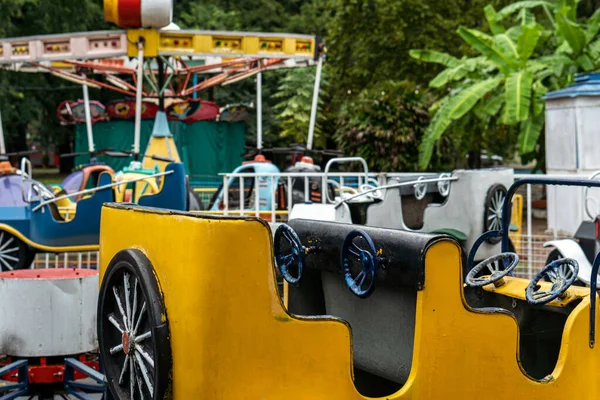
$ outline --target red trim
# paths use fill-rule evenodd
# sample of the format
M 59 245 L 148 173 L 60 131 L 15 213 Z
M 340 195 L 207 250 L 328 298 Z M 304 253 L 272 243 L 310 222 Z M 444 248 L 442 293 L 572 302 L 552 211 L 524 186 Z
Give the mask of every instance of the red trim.
M 141 0 L 119 0 L 118 7 L 118 19 L 119 17 L 118 25 L 123 28 L 141 28 Z
M 39 365 L 30 365 L 28 369 L 28 378 L 29 384 L 47 384 L 64 383 L 64 374 L 65 364 L 60 364 L 48 365 L 46 357 L 39 357 Z M 96 361 L 86 361 L 86 356 L 81 354 L 78 358 L 80 362 L 81 362 L 99 372 L 99 363 Z M 18 382 L 18 374 L 15 372 L 0 377 L 3 380 L 13 382 Z M 14 360 L 8 357 L 0 362 L 0 367 L 10 364 Z M 74 379 L 81 379 L 85 378 L 85 375 L 78 371 L 75 370 Z M 35 362 L 36 358 L 31 358 L 29 362 Z

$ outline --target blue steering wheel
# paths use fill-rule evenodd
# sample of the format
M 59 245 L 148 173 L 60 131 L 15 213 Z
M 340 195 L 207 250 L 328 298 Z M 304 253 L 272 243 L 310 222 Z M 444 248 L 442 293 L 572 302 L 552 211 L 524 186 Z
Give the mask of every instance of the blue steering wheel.
M 305 255 L 307 251 L 306 247 L 304 247 L 295 231 L 288 224 L 282 224 L 276 229 L 274 240 L 274 253 L 277 266 L 285 280 L 292 285 L 297 286 L 302 278 L 305 261 Z M 285 254 L 282 254 L 281 247 L 282 238 L 286 240 L 291 248 L 291 250 Z M 290 272 L 290 267 L 295 263 L 297 266 L 297 276 L 293 276 Z
M 342 271 L 344 274 L 346 284 L 352 293 L 361 298 L 366 298 L 373 293 L 375 286 L 375 276 L 381 260 L 377 255 L 374 243 L 367 233 L 361 230 L 352 230 L 346 237 L 343 243 L 341 257 Z M 351 257 L 357 260 L 362 264 L 362 269 L 356 277 L 353 277 L 350 267 L 350 261 Z M 367 250 L 363 249 L 353 242 L 355 238 L 363 238 L 367 244 Z
M 536 274 L 529 284 L 526 290 L 526 299 L 529 304 L 537 305 L 549 303 L 559 297 L 574 283 L 577 278 L 579 270 L 579 266 L 576 260 L 569 258 L 564 258 L 553 261 Z M 552 283 L 551 289 L 547 291 L 541 290 L 539 282 L 546 274 Z

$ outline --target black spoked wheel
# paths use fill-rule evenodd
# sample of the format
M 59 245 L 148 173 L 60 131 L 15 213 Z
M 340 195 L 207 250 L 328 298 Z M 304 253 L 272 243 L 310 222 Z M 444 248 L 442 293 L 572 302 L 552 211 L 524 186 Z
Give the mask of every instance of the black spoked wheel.
M 7 271 L 30 268 L 35 253 L 20 239 L 10 233 L 0 230 L 0 271 Z
M 501 230 L 502 226 L 502 210 L 505 197 L 506 199 L 507 189 L 501 184 L 495 184 L 488 190 L 484 204 L 484 221 L 483 232 L 495 230 Z M 493 237 L 486 239 L 487 243 L 496 244 L 501 241 L 501 237 Z
M 171 352 L 168 323 L 163 299 L 150 261 L 139 250 L 122 250 L 112 259 L 106 272 L 102 283 L 98 305 L 98 333 L 100 353 L 109 387 L 114 397 L 118 399 L 137 400 L 147 399 L 154 400 L 170 398 L 171 363 Z

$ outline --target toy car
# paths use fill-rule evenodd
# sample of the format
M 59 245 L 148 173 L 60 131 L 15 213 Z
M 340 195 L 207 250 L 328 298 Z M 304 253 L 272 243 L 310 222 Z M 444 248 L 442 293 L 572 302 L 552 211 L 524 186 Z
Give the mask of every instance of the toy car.
M 371 179 L 363 159 L 353 157 L 345 159 L 332 159 L 329 164 L 336 162 L 361 161 L 365 166 L 363 184 L 357 189 L 345 186 L 339 188 L 337 198 L 321 204 L 299 204 L 295 205 L 288 219 L 312 219 L 403 230 L 415 232 L 448 234 L 456 238 L 462 245 L 465 252 L 469 250 L 478 236 L 491 229 L 499 229 L 501 220 L 501 208 L 508 188 L 514 181 L 513 169 L 456 170 L 451 173 L 437 174 L 383 174 L 383 182 Z M 499 250 L 499 239 L 491 238 L 480 249 L 477 259 L 484 259 Z M 325 168 L 327 176 L 330 165 Z
M 481 396 L 502 400 L 520 398 L 561 399 L 568 398 L 597 399 L 598 350 L 590 339 L 598 321 L 591 317 L 590 289 L 571 286 L 576 266 L 571 260 L 553 264 L 542 271 L 552 275 L 562 268 L 567 279 L 550 282 L 530 281 L 509 276 L 517 255 L 504 254 L 483 262 L 463 285 L 461 246 L 450 236 L 321 221 L 295 220 L 278 228 L 273 241 L 269 226 L 263 219 L 211 217 L 110 203 L 102 212 L 101 285 L 98 312 L 99 347 L 108 385 L 114 398 L 223 399 L 443 399 L 463 399 Z M 283 304 L 278 294 L 273 253 L 279 270 L 288 281 Z M 495 230 L 478 240 L 473 250 L 489 237 L 504 239 L 503 250 L 507 249 L 506 235 Z M 478 273 L 489 266 L 493 271 L 484 276 Z M 506 232 L 509 223 L 503 220 L 501 231 Z M 507 260 L 507 264 L 493 265 L 497 260 Z
M 75 197 L 81 194 L 91 195 L 72 204 L 75 208 L 67 221 L 61 213 L 58 204 L 70 195 L 56 196 L 42 184 L 29 178 L 29 174 L 21 171 L 0 175 L 0 264 L 2 270 L 20 269 L 29 267 L 36 252 L 52 252 L 56 253 L 98 250 L 101 206 L 105 203 L 115 201 L 114 186 L 123 186 L 129 183 L 114 183 L 111 174 L 105 171 L 99 175 L 98 186 L 83 192 L 74 192 Z M 137 200 L 140 205 L 155 206 L 178 210 L 187 210 L 189 206 L 188 194 L 183 164 L 179 163 L 170 163 L 164 172 L 152 175 L 144 175 L 136 181 L 143 183 L 150 179 L 162 178 L 161 188 L 150 194 L 140 195 Z

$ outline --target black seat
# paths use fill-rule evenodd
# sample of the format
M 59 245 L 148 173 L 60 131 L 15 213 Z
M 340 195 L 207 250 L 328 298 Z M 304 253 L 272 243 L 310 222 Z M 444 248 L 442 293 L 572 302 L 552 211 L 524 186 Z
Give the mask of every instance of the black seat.
M 299 315 L 330 315 L 344 319 L 351 325 L 356 387 L 362 394 L 370 396 L 384 396 L 399 389 L 406 381 L 410 373 L 413 349 L 417 292 L 423 288 L 425 279 L 424 256 L 427 247 L 441 237 L 395 230 L 307 220 L 292 220 L 289 224 L 296 232 L 304 244 L 311 243 L 317 245 L 318 251 L 307 256 L 304 275 L 298 287 L 289 287 L 288 308 L 291 313 Z M 353 229 L 361 229 L 371 237 L 377 249 L 386 260 L 376 275 L 376 288 L 372 295 L 365 299 L 357 298 L 347 287 L 342 274 L 340 265 L 342 242 Z

